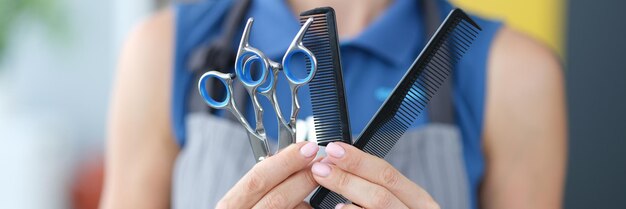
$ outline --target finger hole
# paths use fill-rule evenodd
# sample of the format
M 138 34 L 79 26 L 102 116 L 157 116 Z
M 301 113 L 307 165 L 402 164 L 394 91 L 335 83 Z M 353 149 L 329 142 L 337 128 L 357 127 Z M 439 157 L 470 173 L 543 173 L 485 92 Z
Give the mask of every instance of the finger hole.
M 261 81 L 263 78 L 264 68 L 264 64 L 261 59 L 257 56 L 253 56 L 249 58 L 248 58 L 244 64 L 243 68 L 244 70 L 242 71 L 243 75 L 242 75 L 248 82 L 255 83 Z M 268 90 L 271 86 L 273 80 L 272 76 L 269 76 L 269 82 L 265 82 L 259 87 L 259 91 L 264 92 Z
M 301 50 L 297 50 L 289 54 L 288 55 L 284 63 L 283 63 L 286 77 L 293 83 L 298 84 L 303 84 L 309 82 L 312 78 L 315 70 L 315 66 L 313 61 L 309 54 Z
M 265 81 L 267 74 L 266 63 L 261 57 L 261 56 L 255 53 L 250 51 L 251 52 L 244 52 L 237 60 L 235 67 L 235 71 L 240 80 L 244 85 L 249 86 L 258 86 Z
M 214 108 L 222 108 L 226 106 L 230 97 L 230 93 L 227 82 L 223 79 L 221 79 L 216 75 L 209 72 L 209 73 L 204 74 L 201 78 L 198 86 L 202 97 L 208 105 Z M 209 88 L 211 90 L 209 93 Z

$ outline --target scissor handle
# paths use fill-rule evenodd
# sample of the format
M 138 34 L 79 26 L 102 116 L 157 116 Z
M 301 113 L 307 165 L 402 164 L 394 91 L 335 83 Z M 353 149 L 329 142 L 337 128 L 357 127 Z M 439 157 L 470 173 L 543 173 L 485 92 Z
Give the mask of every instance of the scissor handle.
M 269 69 L 267 68 L 269 64 L 267 60 L 263 54 L 254 49 L 244 49 L 244 50 L 239 57 L 237 57 L 235 68 L 235 72 L 243 85 L 250 87 L 255 87 L 259 86 L 263 84 L 267 78 Z M 260 77 L 256 80 L 252 77 L 252 63 L 259 62 L 261 63 L 261 73 Z
M 262 85 L 257 88 L 259 92 L 264 94 L 269 92 L 275 87 L 274 83 L 277 78 L 277 74 L 276 70 L 280 70 L 278 69 L 272 69 L 275 68 L 280 68 L 283 66 L 275 66 L 277 67 L 272 66 L 273 61 L 269 60 L 270 66 L 269 64 L 269 68 L 265 68 L 264 72 L 270 73 L 267 75 L 266 82 Z M 243 65 L 243 73 L 246 73 L 245 69 L 249 69 L 247 71 L 249 72 L 252 70 L 249 70 L 254 62 L 261 62 L 264 67 L 264 62 L 263 62 L 261 58 L 257 56 L 254 56 L 247 58 Z M 241 77 L 247 77 L 252 75 L 245 74 Z M 252 78 L 247 78 L 250 79 Z
M 283 68 L 285 75 L 290 82 L 294 84 L 300 85 L 305 84 L 311 81 L 316 72 L 317 68 L 317 61 L 315 57 L 312 52 L 303 46 L 298 46 L 293 49 L 287 52 L 284 58 L 283 63 Z M 294 74 L 294 73 L 291 69 L 291 63 L 292 57 L 299 53 L 303 54 L 311 62 L 310 66 L 308 70 L 309 72 L 305 78 L 300 78 Z
M 224 108 L 229 105 L 231 99 L 231 95 L 233 75 L 229 73 L 227 74 L 216 71 L 210 71 L 203 74 L 200 78 L 198 85 L 198 89 L 204 101 L 211 107 L 219 109 Z M 211 97 L 206 87 L 206 83 L 210 78 L 214 78 L 220 81 L 225 87 L 225 97 L 223 101 L 218 101 Z
M 269 59 L 259 50 L 249 45 L 249 38 L 252 25 L 254 20 L 253 18 L 249 18 L 244 29 L 237 53 L 235 64 L 235 72 L 244 86 L 251 88 L 257 87 L 264 83 L 267 77 L 269 64 Z M 261 75 L 259 79 L 255 81 L 252 75 L 251 69 L 253 61 L 258 61 L 262 64 L 261 71 Z
M 290 82 L 294 84 L 299 85 L 305 84 L 311 81 L 316 72 L 317 68 L 317 61 L 313 53 L 303 45 L 302 41 L 307 30 L 313 21 L 312 17 L 305 22 L 299 31 L 290 45 L 287 51 L 282 60 L 283 69 L 287 78 Z M 299 53 L 303 54 L 310 62 L 310 66 L 308 75 L 304 78 L 298 78 L 293 72 L 290 67 L 292 57 Z

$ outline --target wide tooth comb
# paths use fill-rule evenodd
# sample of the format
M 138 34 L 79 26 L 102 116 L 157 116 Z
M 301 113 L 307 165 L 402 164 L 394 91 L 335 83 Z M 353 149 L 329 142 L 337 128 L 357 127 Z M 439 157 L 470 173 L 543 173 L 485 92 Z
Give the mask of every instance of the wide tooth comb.
M 334 10 L 329 7 L 324 7 L 306 11 L 300 14 L 301 25 L 312 16 L 314 21 L 306 32 L 303 41 L 304 46 L 314 53 L 318 62 L 316 75 L 309 84 L 310 94 L 315 127 L 316 136 L 318 144 L 324 146 L 329 143 L 335 141 L 341 141 L 347 143 L 352 144 L 350 127 L 341 67 L 338 40 Z M 307 69 L 309 69 L 310 63 L 307 59 Z
M 449 76 L 452 72 L 453 68 L 459 61 L 477 37 L 482 29 L 460 9 L 453 9 L 412 65 L 409 70 L 369 123 L 354 145 L 365 152 L 382 158 L 387 154 L 404 133 L 410 127 L 421 112 L 425 110 L 429 101 L 434 95 L 439 87 Z M 347 203 L 347 199 L 340 195 L 320 187 L 312 197 L 310 203 L 315 208 L 332 209 L 339 203 Z

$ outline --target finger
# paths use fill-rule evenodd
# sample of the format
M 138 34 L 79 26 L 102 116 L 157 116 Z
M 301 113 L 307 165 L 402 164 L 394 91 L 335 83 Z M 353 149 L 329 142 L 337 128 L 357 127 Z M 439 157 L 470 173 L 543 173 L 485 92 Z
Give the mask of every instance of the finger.
M 390 192 L 382 186 L 375 184 L 364 179 L 349 173 L 334 165 L 330 165 L 319 162 L 318 163 L 314 163 L 311 170 L 314 175 L 314 179 L 321 185 L 342 195 L 353 202 L 367 208 L 408 208 L 403 203 Z
M 352 204 L 347 204 L 341 203 L 337 205 L 336 204 L 335 209 L 362 209 L 362 208 L 356 205 Z
M 258 163 L 243 177 L 235 185 L 220 201 L 218 205 L 223 205 L 236 208 L 250 208 L 259 201 L 261 197 L 281 182 L 294 173 L 307 167 L 310 162 L 315 159 L 316 154 L 319 148 L 315 142 L 301 142 L 289 146 L 277 154 Z
M 261 199 L 253 208 L 294 208 L 306 198 L 318 185 L 313 177 L 310 169 L 304 169 L 291 176 L 287 179 L 275 187 L 269 192 L 264 196 Z
M 431 196 L 423 189 L 403 175 L 391 165 L 383 159 L 377 157 L 366 153 L 353 146 L 343 143 L 329 143 L 326 148 L 327 157 L 323 161 L 329 162 L 348 172 L 365 179 L 366 180 L 382 186 L 391 192 L 410 208 L 432 208 L 427 206 L 435 203 Z
M 310 209 L 312 208 L 309 204 L 305 202 L 302 202 L 295 207 L 293 208 L 296 209 Z

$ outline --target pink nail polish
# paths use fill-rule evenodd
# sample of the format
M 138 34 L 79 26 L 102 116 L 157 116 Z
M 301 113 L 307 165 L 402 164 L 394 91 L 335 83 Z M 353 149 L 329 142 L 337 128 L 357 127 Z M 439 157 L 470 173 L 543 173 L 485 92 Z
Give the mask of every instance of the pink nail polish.
M 331 167 L 329 165 L 322 163 L 317 162 L 313 164 L 312 169 L 312 173 L 318 176 L 325 177 L 329 175 L 331 171 Z
M 331 156 L 336 158 L 340 158 L 344 156 L 345 154 L 345 150 L 339 145 L 335 143 L 328 143 L 326 147 L 326 153 Z
M 319 147 L 316 143 L 312 142 L 307 142 L 305 145 L 300 148 L 300 151 L 301 155 L 307 158 L 311 157 L 317 154 L 318 149 L 319 151 Z
M 335 208 L 336 209 L 340 209 L 344 207 L 346 205 L 342 203 L 340 203 L 336 205 Z

